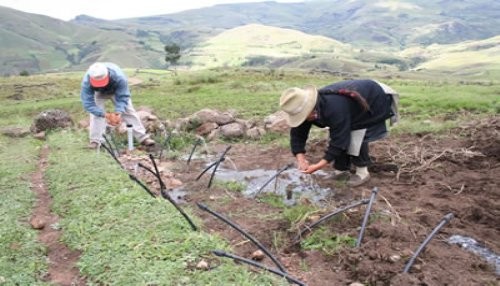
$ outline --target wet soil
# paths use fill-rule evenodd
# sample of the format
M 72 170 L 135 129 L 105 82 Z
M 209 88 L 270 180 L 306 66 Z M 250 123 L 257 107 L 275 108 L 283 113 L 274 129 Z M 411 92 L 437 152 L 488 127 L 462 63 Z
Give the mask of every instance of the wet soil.
M 43 147 L 41 153 L 36 172 L 32 175 L 31 180 L 32 190 L 36 195 L 37 200 L 30 221 L 32 227 L 39 230 L 38 240 L 46 246 L 48 259 L 48 273 L 41 277 L 44 281 L 59 285 L 69 286 L 86 285 L 85 279 L 80 274 L 76 264 L 80 256 L 80 252 L 70 250 L 67 246 L 60 242 L 61 231 L 58 227 L 59 216 L 51 212 L 52 198 L 48 192 L 43 176 L 47 167 L 47 159 L 49 152 L 49 148 Z
M 374 187 L 379 189 L 363 239 L 360 247 L 344 247 L 333 253 L 305 249 L 292 241 L 308 218 L 297 222 L 287 221 L 283 216 L 284 209 L 217 185 L 207 188 L 210 172 L 196 180 L 201 171 L 221 154 L 229 144 L 210 145 L 210 157 L 194 159 L 188 167 L 185 161 L 167 162 L 173 175 L 183 182 L 184 199 L 204 221 L 204 230 L 225 237 L 232 246 L 235 254 L 248 258 L 258 248 L 240 234 L 208 213 L 196 208 L 196 203 L 201 202 L 230 219 L 257 239 L 281 260 L 291 275 L 311 285 L 347 285 L 356 282 L 372 285 L 497 285 L 500 281 L 493 264 L 447 240 L 454 234 L 473 238 L 493 253 L 500 255 L 500 120 L 497 116 L 470 123 L 445 134 L 423 134 L 391 136 L 370 145 L 373 164 L 370 168 L 372 179 L 365 185 L 351 189 L 343 183 L 317 176 L 316 180 L 324 187 L 332 188 L 331 194 L 320 202 L 298 199 L 297 204 L 315 204 L 318 209 L 314 216 L 324 215 L 340 207 L 370 196 Z M 290 151 L 284 147 L 234 143 L 221 167 L 243 171 L 259 169 L 276 170 L 293 161 Z M 322 224 L 328 236 L 345 235 L 354 238 L 358 237 L 366 206 L 360 206 Z M 428 235 L 449 212 L 455 217 L 438 232 L 418 257 L 408 273 L 402 273 L 407 262 Z M 312 140 L 308 144 L 308 156 L 312 162 L 320 160 L 327 145 L 326 140 Z M 143 178 L 154 185 L 154 178 L 144 178 L 151 175 L 144 171 Z M 273 267 L 270 258 L 265 258 L 261 263 Z M 324 171 L 328 172 L 332 170 L 329 166 Z

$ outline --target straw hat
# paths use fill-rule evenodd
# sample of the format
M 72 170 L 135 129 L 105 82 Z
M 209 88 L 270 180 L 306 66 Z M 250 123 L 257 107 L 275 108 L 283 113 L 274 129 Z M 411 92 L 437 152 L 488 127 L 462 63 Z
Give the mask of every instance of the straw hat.
M 293 87 L 288 89 L 283 92 L 280 98 L 280 107 L 287 115 L 287 122 L 290 127 L 296 127 L 303 123 L 309 115 L 314 109 L 317 99 L 317 91 L 316 87 L 312 86 L 307 86 L 303 88 Z
M 96 88 L 100 87 L 104 87 L 108 85 L 109 81 L 109 72 L 105 64 L 97 62 L 90 66 L 88 72 L 91 86 Z

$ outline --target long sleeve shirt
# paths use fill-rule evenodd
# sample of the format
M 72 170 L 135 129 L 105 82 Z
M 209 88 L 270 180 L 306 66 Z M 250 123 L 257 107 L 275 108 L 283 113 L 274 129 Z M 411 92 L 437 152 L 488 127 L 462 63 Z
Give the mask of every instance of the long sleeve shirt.
M 81 85 L 81 91 L 80 95 L 83 107 L 88 112 L 96 116 L 101 117 L 105 117 L 105 111 L 98 107 L 95 102 L 94 93 L 97 92 L 110 95 L 114 94 L 115 102 L 115 112 L 124 112 L 131 94 L 129 90 L 127 77 L 119 67 L 112 63 L 104 63 L 108 69 L 110 78 L 108 85 L 104 88 L 93 88 L 90 84 L 88 72 L 84 75 Z
M 377 125 L 392 116 L 391 105 L 391 97 L 385 93 L 377 82 L 370 80 L 349 80 L 335 83 L 324 87 L 318 90 L 318 99 L 315 109 L 318 115 L 317 119 L 313 121 L 304 121 L 300 126 L 290 129 L 290 140 L 291 150 L 294 155 L 301 153 L 305 153 L 305 147 L 312 124 L 323 128 L 329 126 L 329 140 L 328 147 L 323 158 L 329 162 L 333 161 L 337 157 L 346 152 L 350 144 L 350 134 L 352 130 L 362 129 Z M 358 102 L 347 96 L 338 94 L 339 89 L 346 89 L 356 91 L 366 100 L 370 108 L 369 111 L 364 111 Z

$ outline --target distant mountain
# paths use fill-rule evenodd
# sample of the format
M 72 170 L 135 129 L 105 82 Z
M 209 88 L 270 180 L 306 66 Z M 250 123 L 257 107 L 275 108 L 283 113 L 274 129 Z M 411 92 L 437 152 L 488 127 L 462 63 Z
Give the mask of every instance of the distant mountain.
M 121 31 L 109 31 L 58 20 L 45 16 L 26 13 L 0 6 L 0 40 L 1 44 L 0 55 L 0 74 L 18 74 L 22 71 L 33 72 L 79 69 L 84 69 L 92 62 L 98 60 L 105 60 L 116 61 L 126 66 L 149 67 L 163 67 L 163 46 L 160 42 L 157 46 L 150 46 Z
M 382 45 L 399 49 L 414 45 L 426 45 L 434 43 L 445 44 L 455 43 L 467 40 L 478 40 L 500 35 L 500 1 L 494 0 L 360 0 L 313 0 L 300 3 L 286 3 L 266 2 L 218 5 L 211 7 L 186 11 L 173 14 L 119 20 L 96 24 L 99 28 L 116 27 L 120 26 L 124 29 L 143 30 L 160 35 L 163 40 L 177 41 L 188 46 L 228 29 L 255 23 L 270 26 L 293 29 L 306 33 L 322 35 L 361 47 L 378 47 Z M 78 16 L 73 22 L 92 26 L 96 26 L 95 22 L 82 21 Z
M 96 60 L 114 61 L 125 67 L 166 68 L 164 46 L 173 43 L 180 45 L 182 56 L 179 63 L 184 67 L 199 68 L 218 66 L 245 66 L 295 67 L 341 71 L 357 71 L 385 68 L 400 70 L 417 69 L 438 69 L 444 65 L 430 64 L 439 62 L 440 53 L 449 53 L 451 46 L 484 41 L 496 42 L 496 36 L 500 35 L 500 1 L 490 0 L 312 0 L 301 3 L 286 3 L 266 2 L 219 5 L 172 14 L 109 21 L 82 15 L 69 22 L 61 21 L 44 16 L 25 13 L 0 6 L 0 39 L 2 47 L 0 51 L 0 74 L 16 74 L 24 70 L 31 72 L 83 69 Z M 483 56 L 495 49 L 479 49 L 473 54 Z M 454 51 L 456 57 L 462 52 Z

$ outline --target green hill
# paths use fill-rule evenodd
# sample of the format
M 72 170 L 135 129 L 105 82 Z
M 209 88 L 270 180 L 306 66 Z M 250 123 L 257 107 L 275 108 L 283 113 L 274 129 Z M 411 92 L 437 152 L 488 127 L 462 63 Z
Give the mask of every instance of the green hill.
M 0 74 L 17 74 L 22 71 L 34 72 L 79 69 L 85 68 L 96 60 L 102 60 L 116 61 L 126 66 L 163 67 L 163 48 L 161 44 L 157 46 L 147 46 L 134 38 L 120 31 L 107 31 L 63 21 L 40 15 L 26 13 L 3 7 L 0 7 L 0 39 L 2 46 L 0 53 Z

